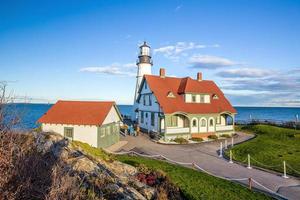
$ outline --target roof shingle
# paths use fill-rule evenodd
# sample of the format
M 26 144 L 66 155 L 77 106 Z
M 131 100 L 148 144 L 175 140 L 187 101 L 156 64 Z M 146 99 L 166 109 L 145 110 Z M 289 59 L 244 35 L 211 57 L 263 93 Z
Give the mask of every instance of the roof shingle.
M 152 75 L 145 75 L 144 77 L 153 93 L 157 99 L 162 109 L 165 113 L 169 114 L 177 112 L 183 112 L 193 114 L 219 113 L 224 112 L 236 113 L 236 110 L 235 110 L 219 88 L 213 81 L 206 80 L 198 81 L 188 77 L 183 78 L 167 77 L 161 78 L 163 77 Z M 184 93 L 210 94 L 210 99 L 211 103 L 186 103 L 184 99 Z M 171 91 L 174 94 L 175 98 L 169 98 L 168 95 Z M 212 96 L 217 95 L 219 99 L 213 99 Z
M 38 121 L 40 123 L 62 124 L 83 125 L 102 125 L 103 122 L 111 109 L 115 104 L 115 102 L 110 102 L 88 101 L 64 101 L 60 100 L 50 108 Z

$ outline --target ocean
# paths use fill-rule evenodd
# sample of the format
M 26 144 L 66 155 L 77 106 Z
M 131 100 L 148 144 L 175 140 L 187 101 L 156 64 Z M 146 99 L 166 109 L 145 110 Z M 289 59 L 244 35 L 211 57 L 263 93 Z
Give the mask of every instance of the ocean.
M 289 107 L 235 107 L 238 113 L 235 119 L 237 121 L 246 121 L 250 119 L 250 117 L 253 119 L 265 120 L 280 121 L 295 121 L 297 114 L 300 118 L 300 107 L 295 108 Z M 36 122 L 53 104 L 26 104 L 20 103 L 18 104 L 13 104 L 9 105 L 9 108 L 17 112 L 21 119 L 21 124 L 20 128 L 27 129 L 31 129 L 37 126 Z M 118 105 L 121 114 L 126 115 L 130 115 L 132 109 L 132 105 Z

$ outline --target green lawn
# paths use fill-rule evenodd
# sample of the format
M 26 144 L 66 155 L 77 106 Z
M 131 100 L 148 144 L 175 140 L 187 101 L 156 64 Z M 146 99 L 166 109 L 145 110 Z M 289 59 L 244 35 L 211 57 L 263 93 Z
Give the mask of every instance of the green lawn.
M 167 162 L 135 156 L 122 155 L 118 156 L 114 156 L 105 154 L 102 150 L 91 147 L 89 145 L 78 142 L 74 142 L 75 146 L 79 147 L 87 153 L 92 156 L 99 157 L 106 159 L 116 159 L 122 162 L 135 166 L 142 164 L 153 170 L 160 170 L 164 171 L 171 181 L 181 189 L 187 199 L 212 199 L 216 200 L 220 199 L 230 199 L 234 200 L 245 199 L 271 199 L 271 198 L 261 193 L 256 192 L 252 191 L 247 188 L 235 183 L 214 177 L 198 171 L 180 166 L 167 163 Z
M 247 154 L 251 154 L 249 155 L 256 160 L 251 160 L 251 164 L 254 165 L 283 173 L 283 160 L 294 169 L 298 171 L 297 172 L 287 167 L 288 173 L 296 176 L 300 176 L 300 156 L 300 131 L 291 129 L 283 128 L 267 125 L 247 125 L 245 126 L 238 126 L 239 130 L 246 132 L 255 133 L 257 137 L 249 141 L 240 144 L 235 146 L 232 150 L 234 159 L 242 162 L 247 158 Z M 227 157 L 229 154 L 229 150 L 226 153 Z M 258 162 L 254 161 L 257 160 Z

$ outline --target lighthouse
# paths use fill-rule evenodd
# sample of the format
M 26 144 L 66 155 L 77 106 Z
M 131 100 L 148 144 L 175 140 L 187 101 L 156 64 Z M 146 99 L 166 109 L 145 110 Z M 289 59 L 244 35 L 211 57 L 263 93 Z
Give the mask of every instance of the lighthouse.
M 138 58 L 136 63 L 137 67 L 136 85 L 134 99 L 134 103 L 132 115 L 132 121 L 136 121 L 137 117 L 137 105 L 136 100 L 138 96 L 138 93 L 140 85 L 144 75 L 149 74 L 147 75 L 151 75 L 151 69 L 153 64 L 151 56 L 151 50 L 150 45 L 149 47 L 145 41 L 139 48 L 139 53 Z

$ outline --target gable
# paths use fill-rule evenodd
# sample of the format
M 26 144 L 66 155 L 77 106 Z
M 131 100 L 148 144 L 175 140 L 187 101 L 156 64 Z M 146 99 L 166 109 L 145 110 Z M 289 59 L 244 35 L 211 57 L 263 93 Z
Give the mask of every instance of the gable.
M 112 106 L 109 112 L 103 122 L 102 125 L 111 123 L 118 122 L 122 119 L 121 118 L 117 110 L 116 106 Z

